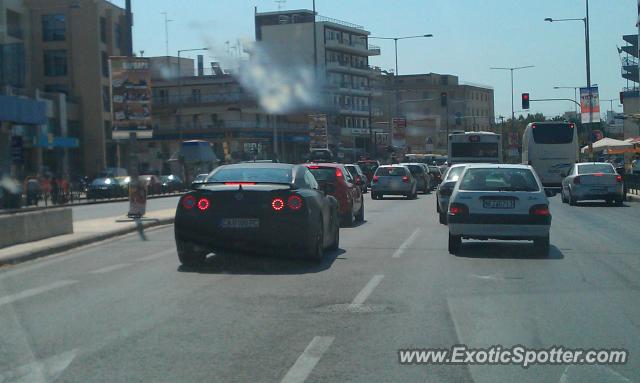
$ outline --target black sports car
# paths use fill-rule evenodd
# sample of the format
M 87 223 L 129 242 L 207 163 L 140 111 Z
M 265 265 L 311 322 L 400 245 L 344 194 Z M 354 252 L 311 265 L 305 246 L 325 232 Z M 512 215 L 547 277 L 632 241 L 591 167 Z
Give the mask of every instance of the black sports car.
M 243 163 L 221 166 L 211 173 L 201 187 L 186 194 L 180 199 L 175 216 L 175 237 L 179 259 L 182 264 L 193 266 L 203 263 L 211 250 L 239 249 L 252 250 L 275 249 L 285 249 L 293 254 L 319 261 L 323 259 L 325 249 L 336 250 L 339 245 L 339 220 L 336 199 L 317 188 L 318 184 L 306 166 L 272 163 Z

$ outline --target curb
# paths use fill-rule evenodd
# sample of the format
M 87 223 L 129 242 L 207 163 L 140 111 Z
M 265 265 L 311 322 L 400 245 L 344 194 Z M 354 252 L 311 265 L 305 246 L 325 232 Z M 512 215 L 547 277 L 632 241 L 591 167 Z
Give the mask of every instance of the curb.
M 103 233 L 97 234 L 88 237 L 76 239 L 71 239 L 49 247 L 30 251 L 23 251 L 17 254 L 13 255 L 8 259 L 0 260 L 0 267 L 8 265 L 13 265 L 59 253 L 97 242 L 131 233 L 137 231 L 137 227 L 128 227 Z M 143 228 L 148 228 L 171 224 L 174 222 L 174 217 L 161 219 L 155 221 L 142 223 Z

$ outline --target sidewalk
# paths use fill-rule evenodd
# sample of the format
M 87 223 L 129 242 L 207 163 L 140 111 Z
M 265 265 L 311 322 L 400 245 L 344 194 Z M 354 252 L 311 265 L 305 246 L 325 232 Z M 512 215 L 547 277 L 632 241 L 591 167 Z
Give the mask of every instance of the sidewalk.
M 136 224 L 124 215 L 106 218 L 78 221 L 73 221 L 74 233 L 54 237 L 32 242 L 8 247 L 0 249 L 0 266 L 19 263 L 61 252 L 74 248 L 136 231 Z M 149 212 L 141 221 L 144 228 L 174 223 L 175 209 L 168 209 Z

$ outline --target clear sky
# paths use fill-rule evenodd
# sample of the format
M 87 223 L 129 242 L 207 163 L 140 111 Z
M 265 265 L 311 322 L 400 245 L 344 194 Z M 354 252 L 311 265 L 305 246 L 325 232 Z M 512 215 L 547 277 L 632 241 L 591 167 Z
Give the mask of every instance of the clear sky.
M 585 14 L 585 0 L 339 0 L 316 0 L 318 14 L 362 25 L 375 36 L 398 36 L 433 33 L 435 38 L 400 41 L 399 46 L 399 74 L 432 72 L 457 75 L 463 81 L 489 85 L 495 89 L 496 116 L 509 116 L 511 110 L 509 72 L 489 70 L 492 65 L 500 67 L 534 65 L 531 69 L 516 72 L 514 86 L 516 111 L 520 109 L 520 93 L 529 91 L 532 98 L 573 98 L 574 90 L 554 90 L 553 86 L 582 86 L 586 84 L 584 34 L 583 22 L 546 23 L 543 18 L 582 18 Z M 212 54 L 223 55 L 226 41 L 233 45 L 237 39 L 254 40 L 253 12 L 256 5 L 259 12 L 278 10 L 279 3 L 271 0 L 132 0 L 134 15 L 134 50 L 145 50 L 145 56 L 165 55 L 164 11 L 169 15 L 170 55 L 177 55 L 177 50 L 194 48 L 213 43 L 221 48 Z M 600 85 L 600 99 L 614 99 L 614 109 L 618 110 L 618 93 L 627 82 L 621 78 L 620 59 L 615 46 L 623 46 L 622 34 L 636 34 L 636 0 L 590 0 L 591 71 L 592 83 Z M 382 56 L 372 57 L 371 64 L 387 69 L 394 68 L 393 41 L 370 41 L 382 47 Z M 554 115 L 573 109 L 573 104 L 566 102 L 532 102 L 531 111 Z M 288 0 L 280 5 L 285 9 L 312 8 L 312 0 Z M 124 6 L 124 0 L 111 0 L 115 5 Z M 603 109 L 609 109 L 611 103 L 603 101 Z

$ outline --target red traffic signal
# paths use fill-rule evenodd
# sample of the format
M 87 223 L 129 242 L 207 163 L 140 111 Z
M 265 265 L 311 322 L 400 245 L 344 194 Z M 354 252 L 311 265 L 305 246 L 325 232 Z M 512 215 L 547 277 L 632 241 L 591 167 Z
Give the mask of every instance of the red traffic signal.
M 530 104 L 529 93 L 522 93 L 522 109 L 526 110 L 529 109 L 530 109 Z

